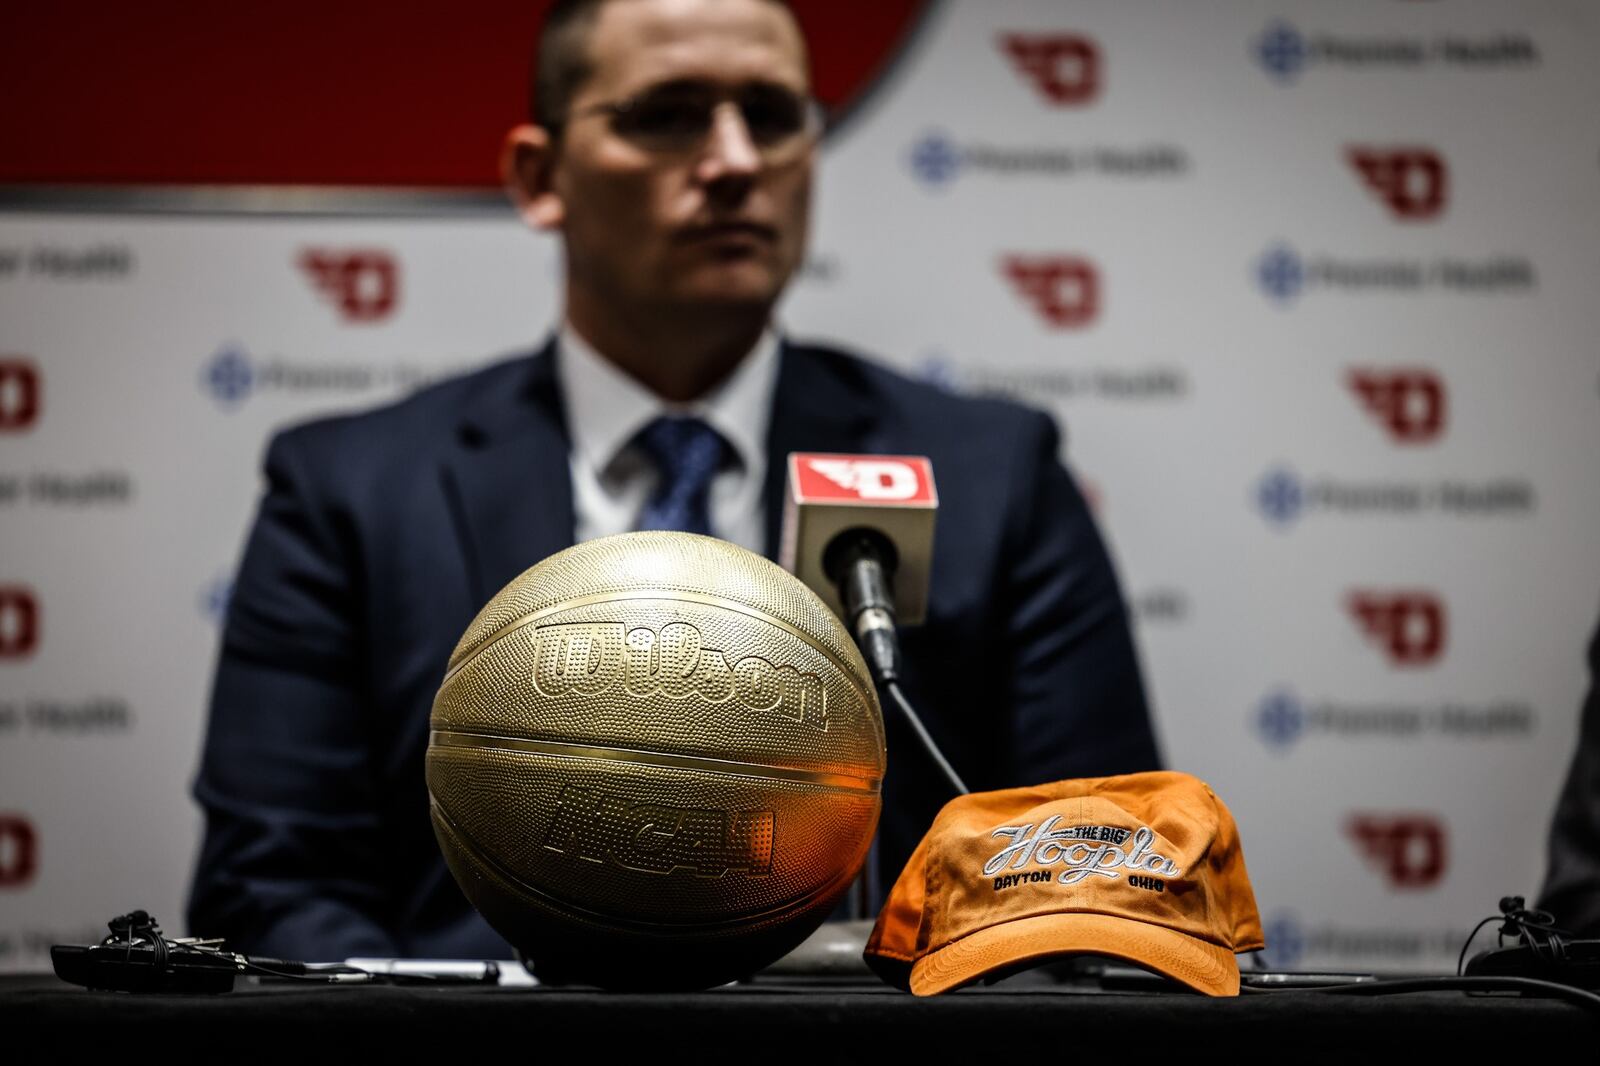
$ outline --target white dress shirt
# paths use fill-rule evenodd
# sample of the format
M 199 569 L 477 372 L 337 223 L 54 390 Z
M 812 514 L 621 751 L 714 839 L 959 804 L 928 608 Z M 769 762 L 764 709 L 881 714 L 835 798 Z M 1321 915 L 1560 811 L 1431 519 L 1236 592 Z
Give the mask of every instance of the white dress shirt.
M 762 493 L 767 463 L 766 444 L 778 368 L 779 350 L 777 335 L 768 328 L 750 353 L 722 383 L 705 396 L 687 405 L 666 402 L 599 354 L 566 323 L 557 339 L 556 372 L 572 443 L 570 461 L 577 542 L 632 530 L 659 480 L 654 463 L 632 440 L 643 427 L 661 415 L 690 415 L 706 421 L 724 437 L 733 455 L 712 481 L 709 502 L 713 534 L 761 554 L 766 545 Z

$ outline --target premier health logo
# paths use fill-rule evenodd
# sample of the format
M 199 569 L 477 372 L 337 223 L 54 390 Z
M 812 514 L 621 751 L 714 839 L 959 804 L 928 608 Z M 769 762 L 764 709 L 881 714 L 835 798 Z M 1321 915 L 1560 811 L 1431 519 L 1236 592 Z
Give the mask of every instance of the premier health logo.
M 963 374 L 954 361 L 941 351 L 930 351 L 924 355 L 917 367 L 915 373 L 917 380 L 937 387 L 947 392 L 956 393 L 963 391 Z
M 1027 403 L 1038 403 L 1041 397 L 1056 399 L 1092 399 L 1115 403 L 1179 402 L 1185 399 L 1193 389 L 1186 369 L 1171 365 L 1127 366 L 1097 365 L 1064 365 L 1058 360 L 1039 364 L 997 368 L 986 364 L 960 364 L 938 351 L 930 351 L 915 365 L 918 379 L 949 392 L 1008 397 Z
M 927 186 L 942 187 L 947 185 L 959 175 L 962 164 L 962 153 L 944 132 L 930 132 L 913 145 L 909 157 L 910 167 L 914 176 Z
M 1289 246 L 1280 244 L 1269 248 L 1257 262 L 1255 272 L 1257 280 L 1264 292 L 1280 305 L 1292 303 L 1305 286 L 1305 269 L 1299 256 Z
M 211 396 L 219 405 L 228 410 L 234 410 L 249 397 L 254 387 L 256 376 L 254 367 L 247 353 L 238 345 L 229 344 L 222 347 L 205 364 L 200 377 L 202 390 Z
M 1483 259 L 1444 255 L 1429 259 L 1382 256 L 1351 256 L 1322 253 L 1302 254 L 1280 241 L 1268 247 L 1253 263 L 1252 276 L 1265 295 L 1282 307 L 1288 307 L 1307 292 L 1332 292 L 1353 296 L 1418 296 L 1430 293 L 1445 293 L 1466 297 L 1500 297 L 1533 293 L 1537 286 L 1537 272 L 1531 260 L 1521 255 L 1495 254 Z M 1414 189 L 1400 194 L 1409 211 L 1416 193 Z
M 1294 85 L 1312 67 L 1335 67 L 1353 72 L 1415 70 L 1440 65 L 1467 72 L 1530 69 L 1541 64 L 1540 49 L 1532 37 L 1520 31 L 1492 31 L 1471 36 L 1452 33 L 1429 37 L 1388 33 L 1356 35 L 1302 30 L 1286 20 L 1274 20 L 1248 43 L 1251 57 L 1278 86 Z
M 1286 689 L 1280 689 L 1269 693 L 1261 702 L 1255 716 L 1255 725 L 1258 734 L 1270 750 L 1280 753 L 1286 752 L 1304 734 L 1306 727 L 1305 714 L 1299 701 L 1292 692 Z
M 1381 480 L 1352 480 L 1324 475 L 1305 480 L 1285 465 L 1271 468 L 1253 485 L 1253 504 L 1270 526 L 1286 532 L 1311 513 L 1326 518 L 1415 518 L 1428 515 L 1471 520 L 1525 518 L 1532 515 L 1537 507 L 1535 486 L 1527 477 L 1511 476 L 1472 481 L 1450 478 L 1433 481 L 1405 479 Z
M 1289 685 L 1273 686 L 1246 715 L 1246 727 L 1272 755 L 1287 757 L 1301 743 L 1366 743 L 1388 746 L 1404 742 L 1434 741 L 1458 745 L 1464 742 L 1500 743 L 1525 742 L 1537 733 L 1539 716 L 1535 708 L 1522 700 L 1505 700 L 1483 703 L 1452 701 L 1424 703 L 1390 699 L 1358 702 L 1320 695 L 1310 699 L 1300 697 Z
M 975 140 L 960 143 L 943 130 L 930 130 L 915 141 L 905 155 L 912 178 L 928 189 L 942 190 L 966 175 L 981 175 L 999 181 L 1024 180 L 1073 180 L 1088 179 L 1141 182 L 1175 180 L 1187 176 L 1194 167 L 1186 146 L 1175 142 L 1047 144 L 1035 143 L 999 143 Z
M 1294 914 L 1286 911 L 1275 912 L 1263 925 L 1263 936 L 1267 947 L 1258 956 L 1269 969 L 1286 970 L 1296 968 L 1306 952 L 1306 938 L 1303 926 Z
M 215 578 L 202 587 L 197 598 L 197 604 L 203 617 L 212 623 L 220 625 L 225 621 L 233 590 L 233 580 L 231 575 L 224 574 Z
M 382 388 L 417 388 L 459 371 L 459 367 L 422 365 L 408 361 L 374 364 L 343 359 L 294 359 L 276 355 L 252 355 L 238 342 L 228 342 L 219 347 L 203 364 L 198 377 L 202 393 L 209 396 L 225 411 L 235 411 L 247 400 L 259 396 L 358 395 Z
M 1288 466 L 1270 467 L 1252 487 L 1253 504 L 1269 526 L 1285 532 L 1312 513 L 1323 519 L 1421 519 L 1424 515 L 1446 519 L 1485 520 L 1528 519 L 1538 507 L 1538 492 L 1529 478 L 1512 475 L 1480 480 L 1445 479 L 1435 480 L 1397 479 L 1352 480 L 1321 473 L 1305 480 Z
M 1305 39 L 1294 26 L 1286 22 L 1279 22 L 1269 25 L 1255 41 L 1253 51 L 1257 59 L 1270 76 L 1280 83 L 1285 84 L 1294 82 L 1305 68 L 1308 58 L 1308 51 Z
M 1256 505 L 1268 521 L 1280 528 L 1285 528 L 1293 524 L 1301 515 L 1305 507 L 1305 492 L 1299 479 L 1294 472 L 1286 468 L 1276 468 L 1265 474 L 1256 487 Z
M 1262 922 L 1266 948 L 1258 956 L 1269 970 L 1303 970 L 1309 963 L 1318 968 L 1346 970 L 1398 969 L 1402 972 L 1437 972 L 1443 967 L 1453 967 L 1469 932 L 1467 928 L 1399 926 L 1349 926 L 1320 919 L 1313 925 L 1290 910 L 1277 910 Z

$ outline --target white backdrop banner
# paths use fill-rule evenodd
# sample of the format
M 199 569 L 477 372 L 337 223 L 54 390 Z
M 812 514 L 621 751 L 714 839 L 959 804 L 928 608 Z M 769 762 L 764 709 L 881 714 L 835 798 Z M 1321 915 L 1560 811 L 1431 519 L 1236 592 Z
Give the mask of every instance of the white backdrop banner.
M 1091 493 L 1127 591 L 1166 760 L 1209 781 L 1238 817 L 1274 966 L 1405 971 L 1452 969 L 1466 934 L 1506 894 L 1538 891 L 1549 815 L 1575 739 L 1586 643 L 1600 615 L 1600 345 L 1600 148 L 1592 113 L 1600 92 L 1600 12 L 1591 3 L 1000 3 L 959 0 L 937 5 L 877 94 L 824 147 L 810 260 L 780 312 L 790 334 L 834 341 L 954 390 L 1004 394 L 1051 411 L 1065 428 L 1064 456 Z M 556 318 L 561 288 L 556 246 L 522 227 L 506 214 L 373 220 L 212 215 L 0 213 L 0 970 L 47 968 L 50 943 L 98 940 L 110 915 L 145 906 L 178 933 L 201 825 L 190 793 L 223 606 L 257 496 L 265 438 L 289 422 L 389 401 L 424 383 L 537 345 Z

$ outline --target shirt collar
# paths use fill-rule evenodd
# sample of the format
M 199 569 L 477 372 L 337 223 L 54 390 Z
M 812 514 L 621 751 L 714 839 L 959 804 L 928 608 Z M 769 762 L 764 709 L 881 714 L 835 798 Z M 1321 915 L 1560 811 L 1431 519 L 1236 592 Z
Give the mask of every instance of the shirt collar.
M 755 346 L 726 379 L 706 395 L 688 404 L 668 403 L 599 354 L 567 323 L 563 323 L 558 340 L 557 370 L 575 455 L 597 478 L 603 478 L 636 435 L 649 422 L 662 414 L 689 415 L 705 420 L 725 438 L 745 473 L 759 481 L 765 474 L 766 440 L 778 370 L 779 337 L 771 327 L 764 331 Z

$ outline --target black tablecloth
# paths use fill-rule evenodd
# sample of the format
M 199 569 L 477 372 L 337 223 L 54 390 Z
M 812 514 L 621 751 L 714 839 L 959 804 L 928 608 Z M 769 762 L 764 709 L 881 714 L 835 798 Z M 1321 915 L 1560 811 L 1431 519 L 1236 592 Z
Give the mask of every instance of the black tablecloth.
M 1225 1000 L 1175 992 L 1101 992 L 1060 986 L 1000 984 L 925 999 L 869 983 L 762 981 L 692 994 L 620 994 L 573 988 L 240 985 L 234 992 L 213 996 L 136 995 L 88 991 L 41 975 L 0 978 L 0 1032 L 12 1048 L 84 1050 L 88 1034 L 111 1035 L 124 1048 L 213 1048 L 223 1059 L 321 1057 L 342 1048 L 365 1060 L 377 1052 L 416 1061 L 439 1039 L 458 1043 L 461 1054 L 527 1057 L 533 1051 L 650 1052 L 662 1054 L 716 1048 L 741 1052 L 740 1060 L 811 1058 L 827 1062 L 927 1051 L 978 1055 L 984 1064 L 1026 1050 L 1113 1055 L 1118 1066 L 1210 1055 L 1287 1057 L 1286 1061 L 1413 1061 L 1417 1055 L 1508 1053 L 1589 1063 L 1600 1056 L 1600 1015 L 1556 1000 L 1434 991 L 1384 998 L 1337 997 L 1315 993 L 1255 993 Z

